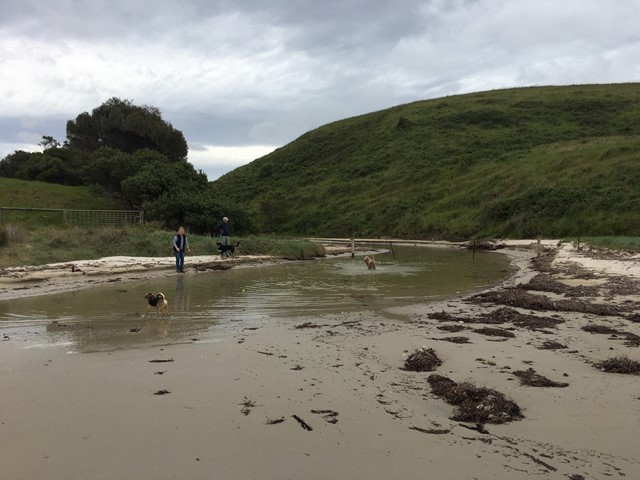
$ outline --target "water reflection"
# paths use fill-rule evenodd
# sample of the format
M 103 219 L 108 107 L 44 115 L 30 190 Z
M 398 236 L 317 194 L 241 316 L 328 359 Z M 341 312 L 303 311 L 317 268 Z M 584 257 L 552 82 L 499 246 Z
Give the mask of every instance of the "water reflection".
M 509 273 L 506 256 L 477 251 L 474 261 L 468 252 L 420 247 L 395 247 L 395 253 L 376 254 L 377 270 L 368 270 L 360 257 L 347 257 L 183 275 L 174 275 L 145 282 L 128 283 L 54 295 L 0 302 L 0 328 L 2 332 L 32 348 L 63 345 L 74 351 L 89 351 L 136 347 L 145 344 L 175 343 L 195 339 L 209 341 L 225 329 L 255 326 L 274 318 L 303 317 L 368 309 L 384 312 L 388 307 L 450 297 L 483 288 L 499 281 Z M 146 318 L 141 318 L 146 308 L 144 294 L 162 292 L 168 297 L 171 317 L 157 318 L 155 310 L 151 310 Z

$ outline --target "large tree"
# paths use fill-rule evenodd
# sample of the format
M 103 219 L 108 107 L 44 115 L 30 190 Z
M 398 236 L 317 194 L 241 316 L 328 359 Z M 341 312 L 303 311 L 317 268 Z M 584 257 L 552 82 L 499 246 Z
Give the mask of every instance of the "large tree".
M 155 107 L 133 105 L 129 100 L 122 100 L 114 97 L 93 110 L 91 114 L 84 112 L 77 116 L 75 120 L 69 120 L 66 126 L 68 146 L 72 149 L 88 152 L 92 152 L 102 147 L 106 147 L 128 153 L 133 153 L 142 149 L 153 150 L 165 156 L 172 161 L 185 161 L 188 153 L 188 147 L 183 134 L 163 119 L 159 110 Z

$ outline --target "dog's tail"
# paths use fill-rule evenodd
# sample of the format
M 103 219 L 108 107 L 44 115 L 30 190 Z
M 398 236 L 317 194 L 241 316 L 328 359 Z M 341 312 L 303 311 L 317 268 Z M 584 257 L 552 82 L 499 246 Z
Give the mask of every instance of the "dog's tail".
M 165 299 L 165 297 L 163 293 L 159 293 L 156 295 L 158 298 Z
M 239 246 L 240 242 L 239 240 L 236 245 L 235 246 L 235 247 Z

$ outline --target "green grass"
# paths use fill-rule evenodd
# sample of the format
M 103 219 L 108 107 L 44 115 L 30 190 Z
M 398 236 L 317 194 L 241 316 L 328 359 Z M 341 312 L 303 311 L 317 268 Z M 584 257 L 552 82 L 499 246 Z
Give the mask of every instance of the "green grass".
M 42 182 L 4 178 L 0 177 L 0 207 L 9 207 L 47 209 L 107 210 L 117 210 L 126 208 L 121 202 L 94 194 L 90 188 L 79 186 L 66 186 Z M 63 224 L 63 214 L 59 211 L 46 211 L 8 210 L 4 209 L 2 213 L 2 224 L 9 224 L 30 225 L 34 227 L 46 225 L 59 226 Z
M 266 156 L 230 172 L 213 183 L 215 194 L 245 206 L 262 222 L 262 231 L 301 235 L 380 236 L 459 240 L 496 236 L 516 238 L 540 235 L 557 238 L 578 234 L 599 236 L 634 235 L 640 222 L 640 84 L 523 88 L 485 92 L 421 101 L 335 122 L 304 134 L 300 138 Z
M 0 226 L 0 268 L 94 259 L 111 256 L 123 256 L 160 257 L 173 255 L 171 245 L 175 232 L 157 229 L 153 226 L 83 228 L 48 226 L 35 227 L 9 224 Z M 233 237 L 234 243 L 240 240 L 241 244 L 238 252 L 242 255 L 257 254 L 274 256 L 287 259 L 306 259 L 324 255 L 324 246 L 305 240 L 293 240 L 282 238 L 267 238 L 255 237 L 239 238 Z M 216 237 L 188 234 L 191 255 L 217 255 Z
M 56 208 L 81 209 L 122 209 L 123 205 L 112 199 L 96 196 L 88 187 L 66 186 L 49 183 L 6 178 L 0 177 L 0 207 Z
M 581 245 L 586 244 L 593 247 L 636 253 L 640 252 L 640 237 L 585 237 L 580 239 Z

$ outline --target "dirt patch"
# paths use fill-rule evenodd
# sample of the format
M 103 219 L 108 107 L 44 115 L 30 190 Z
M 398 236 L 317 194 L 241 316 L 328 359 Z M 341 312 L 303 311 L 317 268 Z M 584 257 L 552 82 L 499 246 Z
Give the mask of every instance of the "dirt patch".
M 419 372 L 434 371 L 437 367 L 442 365 L 442 360 L 438 357 L 433 349 L 423 347 L 413 353 L 405 360 L 404 367 L 405 370 Z
M 220 262 L 208 262 L 206 263 L 195 264 L 194 267 L 197 271 L 222 271 L 231 269 L 233 265 L 218 263 Z
M 452 420 L 465 422 L 502 424 L 524 418 L 520 408 L 516 403 L 508 399 L 500 392 L 490 389 L 477 387 L 468 382 L 458 383 L 444 376 L 432 374 L 428 378 L 432 393 L 436 396 L 443 399 L 448 403 L 457 407 Z
M 622 355 L 621 356 L 613 357 L 602 362 L 594 364 L 594 366 L 602 371 L 609 373 L 629 374 L 634 375 L 640 375 L 640 362 L 631 359 L 626 356 Z
M 521 385 L 531 386 L 536 387 L 548 387 L 563 388 L 568 386 L 570 384 L 563 382 L 556 382 L 549 379 L 539 374 L 534 370 L 534 369 L 530 368 L 524 371 L 514 371 L 513 374 L 519 378 Z

